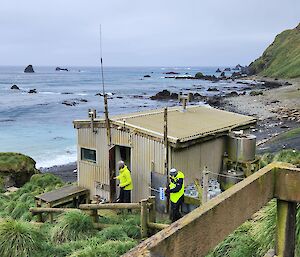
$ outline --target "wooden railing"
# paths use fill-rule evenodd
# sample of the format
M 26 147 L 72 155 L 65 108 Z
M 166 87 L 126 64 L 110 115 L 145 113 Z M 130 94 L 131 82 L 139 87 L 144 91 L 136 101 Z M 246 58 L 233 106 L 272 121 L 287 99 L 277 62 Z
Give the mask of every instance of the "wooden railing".
M 168 227 L 170 225 L 164 224 L 156 223 L 156 209 L 155 198 L 156 197 L 152 196 L 147 199 L 143 199 L 138 203 L 117 203 L 95 204 L 80 204 L 79 209 L 87 212 L 92 217 L 94 224 L 95 228 L 102 228 L 107 227 L 114 224 L 103 224 L 99 223 L 98 214 L 98 210 L 109 209 L 117 209 L 119 210 L 124 209 L 128 210 L 129 209 L 133 209 L 140 210 L 141 214 L 140 225 L 141 233 L 141 237 L 144 238 L 148 237 L 151 234 L 153 234 L 153 230 L 161 230 Z M 46 213 L 50 214 L 68 212 L 74 210 L 79 210 L 74 208 L 50 208 L 37 207 L 33 208 L 30 208 L 30 212 L 34 215 L 39 215 L 40 217 L 42 213 Z M 53 223 L 53 218 L 49 220 Z M 38 221 L 42 221 L 41 217 Z
M 220 242 L 254 214 L 273 198 L 277 198 L 277 215 L 278 215 L 276 239 L 276 255 L 282 257 L 290 257 L 294 256 L 295 244 L 295 229 L 296 203 L 300 201 L 300 169 L 284 163 L 272 163 L 247 178 L 213 199 L 206 203 L 151 237 L 144 241 L 123 256 L 128 257 L 146 256 L 151 257 L 158 256 L 171 257 L 194 256 L 200 257 L 204 256 Z

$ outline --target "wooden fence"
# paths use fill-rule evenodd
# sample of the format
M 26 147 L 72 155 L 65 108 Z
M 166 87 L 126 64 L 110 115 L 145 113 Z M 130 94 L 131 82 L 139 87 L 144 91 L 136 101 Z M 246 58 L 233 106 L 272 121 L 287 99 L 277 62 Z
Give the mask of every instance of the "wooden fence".
M 156 197 L 152 196 L 147 199 L 142 200 L 138 203 L 117 203 L 95 204 L 80 204 L 79 209 L 87 212 L 93 218 L 94 226 L 97 228 L 105 228 L 114 224 L 103 224 L 99 223 L 98 210 L 109 209 L 113 209 L 117 210 L 126 209 L 126 210 L 133 209 L 140 210 L 141 215 L 140 224 L 141 233 L 141 237 L 144 238 L 152 234 L 156 230 L 160 230 L 168 227 L 170 225 L 164 224 L 156 223 L 156 209 L 155 198 Z M 39 221 L 42 222 L 42 216 L 41 218 L 42 213 L 48 213 L 49 215 L 55 213 L 62 213 L 74 210 L 79 210 L 74 208 L 50 208 L 37 207 L 33 208 L 30 208 L 30 212 L 34 215 L 39 215 Z M 51 217 L 50 222 L 54 221 Z

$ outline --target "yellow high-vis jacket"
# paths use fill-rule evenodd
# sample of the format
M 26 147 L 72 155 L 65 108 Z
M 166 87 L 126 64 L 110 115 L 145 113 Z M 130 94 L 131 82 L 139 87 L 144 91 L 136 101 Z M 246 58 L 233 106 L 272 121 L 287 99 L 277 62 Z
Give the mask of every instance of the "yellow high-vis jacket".
M 132 190 L 133 188 L 131 176 L 131 174 L 129 170 L 125 164 L 124 168 L 120 169 L 120 175 L 116 177 L 116 178 L 120 180 L 120 182 L 119 186 L 123 188 L 125 190 Z

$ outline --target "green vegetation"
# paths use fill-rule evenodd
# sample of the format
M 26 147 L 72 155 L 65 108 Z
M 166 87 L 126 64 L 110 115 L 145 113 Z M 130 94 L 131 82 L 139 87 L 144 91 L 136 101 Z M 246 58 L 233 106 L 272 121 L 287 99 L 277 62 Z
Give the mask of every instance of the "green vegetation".
M 203 73 L 199 72 L 195 74 L 195 78 L 200 79 L 204 77 Z
M 5 257 L 9 257 L 13 256 L 15 257 L 36 256 L 40 256 L 40 252 L 42 248 L 43 235 L 39 231 L 35 226 L 29 223 L 9 219 L 0 223 L 0 256 Z
M 284 31 L 277 35 L 274 41 L 264 52 L 261 57 L 260 57 L 249 65 L 254 74 L 259 74 L 271 77 L 291 78 L 300 77 L 300 23 L 296 28 Z
M 28 156 L 19 153 L 7 152 L 1 152 L 0 155 L 0 172 L 3 173 L 9 173 L 14 172 L 12 173 L 17 173 L 25 171 L 34 173 L 38 173 L 35 167 L 36 162 L 31 158 Z
M 31 221 L 33 218 L 30 212 L 29 213 L 29 208 L 35 206 L 35 196 L 42 193 L 53 190 L 53 189 L 61 187 L 63 183 L 59 178 L 51 174 L 36 174 L 31 177 L 30 182 L 28 182 L 22 187 L 19 190 L 8 195 L 0 194 L 0 203 L 1 207 L 0 212 L 0 218 L 7 218 L 7 217 L 16 219 L 20 219 L 26 221 Z
M 118 215 L 114 212 L 101 212 L 100 223 L 115 224 L 100 231 L 94 229 L 93 223 L 90 216 L 79 210 L 72 211 L 59 215 L 55 224 L 46 223 L 39 226 L 35 224 L 28 223 L 27 221 L 33 221 L 37 218 L 31 215 L 29 208 L 35 206 L 34 196 L 63 186 L 64 184 L 59 178 L 51 174 L 36 174 L 31 177 L 30 181 L 17 191 L 8 195 L 0 193 L 0 256 L 6 257 L 11 256 L 23 257 L 27 256 L 52 257 L 81 256 L 97 256 L 114 257 L 122 255 L 136 245 L 137 245 L 140 238 L 140 214 L 127 214 L 123 213 Z
M 300 167 L 300 151 L 289 149 L 285 150 L 283 150 L 275 154 L 273 154 L 267 153 L 262 156 L 261 157 L 261 167 L 263 167 L 272 162 L 285 162 L 290 163 L 298 167 Z
M 244 223 L 215 248 L 207 257 L 235 257 L 239 256 L 248 257 L 262 257 L 269 249 L 274 248 L 275 243 L 276 223 L 277 218 L 276 207 L 276 201 L 272 199 L 267 205 L 254 215 L 253 219 Z M 300 161 L 300 151 L 292 150 L 284 150 L 275 154 L 264 154 L 261 159 L 261 165 L 264 166 L 273 161 L 288 162 L 299 167 Z M 296 238 L 296 256 L 300 257 L 300 206 L 298 206 L 297 211 Z
M 86 239 L 94 235 L 96 231 L 94 228 L 92 220 L 88 215 L 84 213 L 79 210 L 74 210 L 76 211 L 71 211 L 59 216 L 57 224 L 53 227 L 51 238 L 53 242 L 58 243 L 62 243 L 71 241 L 82 240 Z

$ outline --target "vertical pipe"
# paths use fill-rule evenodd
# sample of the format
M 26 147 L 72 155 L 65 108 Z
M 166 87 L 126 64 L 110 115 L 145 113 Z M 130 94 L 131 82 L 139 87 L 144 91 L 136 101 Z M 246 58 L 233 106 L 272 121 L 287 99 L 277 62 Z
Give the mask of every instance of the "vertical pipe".
M 168 138 L 168 111 L 166 106 L 164 109 L 164 147 L 165 151 L 164 162 L 164 173 L 167 177 L 167 184 L 166 186 L 168 187 L 170 182 L 169 179 L 169 172 L 168 168 L 169 162 L 168 164 L 169 159 L 169 155 Z M 169 211 L 169 197 L 166 197 L 166 204 L 165 213 L 168 213 Z
M 296 203 L 277 199 L 277 223 L 276 246 L 276 256 L 281 257 L 294 257 L 295 251 L 295 246 L 296 214 Z
M 208 198 L 207 200 L 208 184 L 208 176 L 209 172 L 207 171 L 207 167 L 205 167 L 203 171 L 203 186 L 202 201 L 203 204 L 207 202 Z
M 167 176 L 167 181 L 169 182 L 168 165 L 168 158 L 169 154 L 168 145 L 168 122 L 167 107 L 165 107 L 164 110 L 164 139 L 165 155 L 165 163 L 164 167 L 165 169 L 165 173 Z

